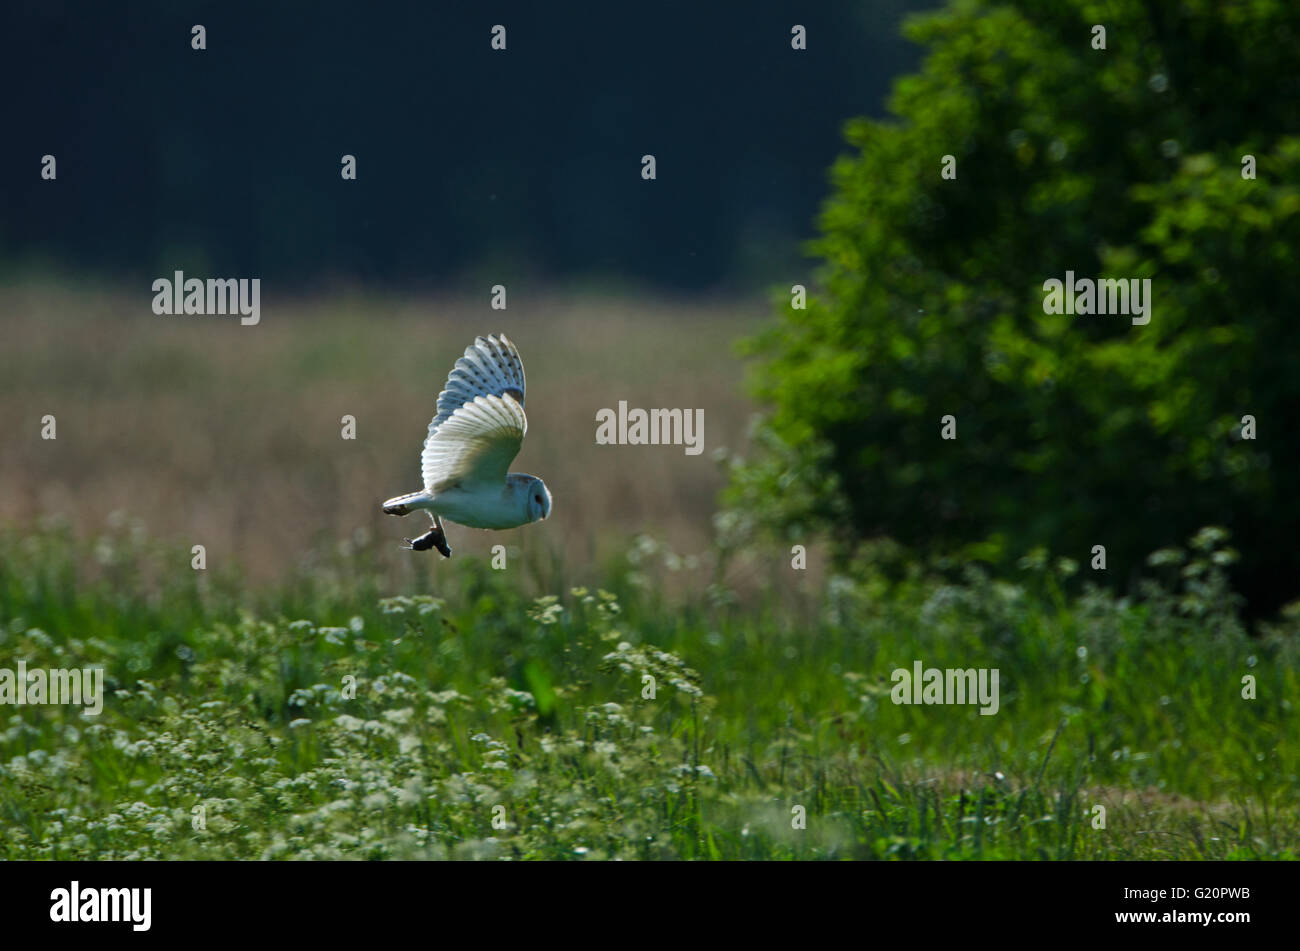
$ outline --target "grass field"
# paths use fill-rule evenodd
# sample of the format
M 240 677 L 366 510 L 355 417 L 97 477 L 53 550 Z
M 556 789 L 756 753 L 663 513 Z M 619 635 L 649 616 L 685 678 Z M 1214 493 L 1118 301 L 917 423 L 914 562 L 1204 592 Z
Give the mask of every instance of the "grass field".
M 714 451 L 741 446 L 752 408 L 742 393 L 743 366 L 732 354 L 732 342 L 766 317 L 763 301 L 699 303 L 555 293 L 539 298 L 517 288 L 506 311 L 491 311 L 488 298 L 386 298 L 342 292 L 314 300 L 279 301 L 267 290 L 260 325 L 241 328 L 236 317 L 154 316 L 147 286 L 130 292 L 36 282 L 0 288 L 4 341 L 0 356 L 0 520 L 30 525 L 41 514 L 65 515 L 84 538 L 117 511 L 141 520 L 151 535 L 185 545 L 204 544 L 213 565 L 237 561 L 251 583 L 283 580 L 304 552 L 371 534 L 387 538 L 386 563 L 394 580 L 409 585 L 419 564 L 397 548 L 417 523 L 388 518 L 378 508 L 384 499 L 419 487 L 419 452 L 437 396 L 455 360 L 478 334 L 505 331 L 521 348 L 527 373 L 529 433 L 514 469 L 543 476 L 556 499 L 547 532 L 454 532 L 450 542 L 459 554 L 485 554 L 493 543 L 547 552 L 571 565 L 589 564 L 645 528 L 686 552 L 708 546 L 716 492 L 724 481 Z M 705 409 L 704 453 L 687 457 L 680 447 L 595 445 L 596 411 L 624 400 L 632 407 L 689 407 Z M 41 419 L 55 416 L 58 439 L 41 439 Z M 343 415 L 356 417 L 356 440 L 341 438 Z
M 252 594 L 236 577 L 181 571 L 156 588 L 142 578 L 189 555 L 154 545 L 123 523 L 92 542 L 101 580 L 78 583 L 84 549 L 60 528 L 2 540 L 0 657 L 36 668 L 104 666 L 109 685 L 102 715 L 84 718 L 77 707 L 14 707 L 0 730 L 0 857 L 375 858 L 1294 858 L 1299 826 L 1293 701 L 1298 685 L 1295 628 L 1252 641 L 1217 607 L 1213 579 L 1132 606 L 1095 593 L 1069 604 L 1058 598 L 1055 571 L 1028 572 L 1021 586 L 973 575 L 962 585 L 833 580 L 811 611 L 767 601 L 741 603 L 722 587 L 668 604 L 658 592 L 677 562 L 646 540 L 597 575 L 606 588 L 561 587 L 548 564 L 530 566 L 554 595 L 522 596 L 511 574 L 469 557 L 440 565 L 440 598 L 427 582 L 402 590 L 388 583 L 370 548 L 358 547 L 283 589 Z M 890 670 L 918 661 L 933 667 L 988 665 L 1001 670 L 1000 712 L 982 717 L 974 706 L 905 706 L 890 702 Z M 1258 700 L 1241 699 L 1241 675 L 1258 676 Z
M 669 449 L 594 447 L 590 410 L 627 398 L 632 405 L 702 406 L 719 427 L 706 449 L 740 445 L 747 413 L 728 339 L 753 325 L 754 314 L 612 301 L 536 309 L 493 322 L 519 341 L 529 370 L 530 434 L 518 467 L 545 475 L 557 498 L 554 518 L 506 536 L 508 568 L 489 567 L 489 535 L 460 530 L 451 562 L 395 550 L 402 523 L 378 515 L 377 500 L 413 487 L 417 447 L 435 394 L 466 331 L 494 316 L 425 302 L 300 304 L 279 328 L 264 303 L 264 327 L 216 329 L 139 316 L 139 300 L 18 288 L 4 292 L 15 332 L 0 385 L 6 434 L 0 539 L 0 668 L 105 668 L 106 696 L 100 716 L 57 705 L 0 708 L 0 858 L 701 858 L 983 858 L 990 859 L 1295 858 L 1300 837 L 1300 764 L 1293 699 L 1300 688 L 1300 616 L 1248 637 L 1234 615 L 1219 572 L 1226 540 L 1206 531 L 1184 553 L 1164 553 L 1141 600 L 1063 592 L 1076 566 L 1039 558 L 1004 580 L 969 570 L 961 582 L 867 566 L 852 577 L 792 569 L 788 550 L 763 544 L 725 561 L 710 545 L 717 467 Z M 1000 709 L 893 703 L 891 673 L 923 666 L 999 670 Z M 668 335 L 688 330 L 702 342 L 685 363 L 669 360 Z M 361 440 L 338 440 L 341 414 L 357 414 Z M 58 414 L 58 441 L 38 439 L 42 414 Z M 208 569 L 191 570 L 191 543 L 208 542 Z M 1256 699 L 1243 699 L 1244 676 L 1254 677 Z

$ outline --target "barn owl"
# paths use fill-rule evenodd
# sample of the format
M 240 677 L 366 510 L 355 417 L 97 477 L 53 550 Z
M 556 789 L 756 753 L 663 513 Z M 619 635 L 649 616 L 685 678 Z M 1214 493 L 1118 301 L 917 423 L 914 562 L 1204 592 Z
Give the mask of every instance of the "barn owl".
M 405 539 L 408 548 L 419 551 L 435 548 L 445 557 L 451 557 L 442 519 L 471 527 L 497 530 L 513 528 L 546 518 L 551 512 L 552 496 L 540 477 L 506 471 L 520 449 L 526 431 L 524 370 L 516 347 L 503 335 L 479 336 L 455 364 L 437 401 L 437 412 L 428 429 L 421 458 L 424 490 L 388 499 L 383 505 L 384 513 L 401 516 L 423 509 L 434 523 L 430 531 L 416 539 Z

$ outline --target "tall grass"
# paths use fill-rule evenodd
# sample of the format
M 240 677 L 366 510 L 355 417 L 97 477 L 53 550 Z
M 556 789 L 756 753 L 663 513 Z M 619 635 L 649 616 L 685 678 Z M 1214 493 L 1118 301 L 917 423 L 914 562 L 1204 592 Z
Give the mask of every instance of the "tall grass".
M 868 565 L 793 599 L 776 593 L 797 586 L 788 561 L 752 562 L 770 593 L 740 596 L 719 577 L 693 594 L 664 595 L 673 573 L 702 574 L 709 565 L 642 537 L 611 563 L 574 573 L 534 552 L 497 571 L 476 555 L 437 563 L 437 582 L 394 583 L 377 545 L 364 539 L 305 557 L 294 578 L 251 588 L 238 573 L 190 571 L 189 556 L 120 519 L 88 540 L 55 523 L 33 533 L 0 533 L 0 668 L 104 666 L 110 689 L 100 717 L 61 706 L 0 707 L 0 858 L 1032 858 L 1293 858 L 1300 825 L 1300 766 L 1292 701 L 1300 684 L 1295 620 L 1248 638 L 1222 585 L 1223 536 L 1203 532 L 1186 551 L 1160 553 L 1140 602 L 1092 591 L 1067 600 L 1060 582 L 1075 566 L 1030 558 L 1016 580 L 995 580 L 971 569 L 960 584 L 942 583 L 917 566 L 887 573 Z M 924 666 L 1000 669 L 1000 712 L 982 717 L 975 706 L 902 706 L 891 701 L 892 670 Z M 1256 677 L 1256 700 L 1242 699 L 1243 675 Z
M 35 515 L 65 516 L 83 541 L 116 510 L 144 519 L 149 534 L 182 545 L 204 544 L 212 564 L 237 561 L 250 582 L 284 581 L 304 553 L 356 536 L 384 536 L 391 543 L 375 550 L 393 577 L 410 587 L 422 568 L 397 549 L 414 526 L 381 513 L 382 500 L 419 487 L 421 445 L 440 390 L 455 361 L 477 335 L 503 330 L 519 345 L 527 372 L 529 433 L 512 468 L 544 477 L 556 502 L 545 533 L 452 531 L 450 542 L 458 554 L 485 554 L 493 544 L 553 550 L 566 566 L 585 569 L 637 531 L 648 529 L 685 551 L 707 546 L 715 496 L 725 477 L 711 457 L 717 448 L 741 446 L 750 407 L 741 390 L 742 364 L 730 357 L 731 342 L 766 316 L 767 305 L 759 301 L 674 301 L 512 288 L 507 311 L 491 310 L 487 291 L 479 298 L 339 293 L 317 298 L 283 298 L 267 286 L 261 323 L 246 328 L 224 317 L 154 316 L 149 287 L 65 286 L 36 281 L 0 288 L 4 340 L 0 350 L 0 519 L 29 525 Z M 632 407 L 703 408 L 704 453 L 687 457 L 680 447 L 596 445 L 596 412 L 624 400 Z M 42 439 L 42 419 L 55 417 L 57 439 Z M 356 439 L 342 439 L 344 415 L 354 418 Z

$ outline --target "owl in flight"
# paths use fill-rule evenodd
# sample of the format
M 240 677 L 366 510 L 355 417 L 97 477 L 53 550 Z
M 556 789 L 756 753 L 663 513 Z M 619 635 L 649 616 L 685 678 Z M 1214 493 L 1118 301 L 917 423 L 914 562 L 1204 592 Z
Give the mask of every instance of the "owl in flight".
M 389 499 L 383 503 L 384 513 L 401 516 L 423 509 L 434 523 L 431 529 L 417 539 L 405 539 L 408 548 L 421 551 L 436 547 L 444 557 L 451 557 L 442 519 L 471 527 L 497 530 L 515 528 L 547 517 L 551 510 L 551 495 L 543 480 L 534 476 L 506 471 L 520 449 L 526 431 L 524 370 L 516 346 L 503 335 L 479 336 L 455 364 L 437 401 L 437 412 L 429 426 L 422 453 L 423 490 Z

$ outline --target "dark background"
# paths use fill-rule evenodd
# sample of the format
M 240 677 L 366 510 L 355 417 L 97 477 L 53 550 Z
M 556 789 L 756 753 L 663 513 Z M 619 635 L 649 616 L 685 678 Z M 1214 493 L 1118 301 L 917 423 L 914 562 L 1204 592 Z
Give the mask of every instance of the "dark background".
M 139 280 L 174 270 L 274 279 L 282 290 L 326 280 L 425 288 L 472 280 L 506 264 L 515 278 L 629 284 L 675 291 L 727 288 L 763 280 L 772 267 L 797 261 L 827 188 L 826 168 L 844 148 L 841 125 L 855 115 L 880 115 L 890 77 L 914 67 L 919 53 L 898 35 L 900 18 L 921 2 L 566 4 L 360 4 L 326 0 L 308 5 L 251 3 L 7 3 L 1 71 L 8 72 L 0 267 Z M 57 184 L 39 178 L 40 157 L 48 152 L 58 159 Z M 808 51 L 790 49 L 791 25 L 808 27 Z M 641 180 L 641 155 L 656 155 L 658 181 Z M 492 25 L 507 27 L 507 51 L 490 49 Z M 357 157 L 357 181 L 339 177 L 343 154 Z M 191 26 L 207 27 L 207 50 L 191 50 Z

